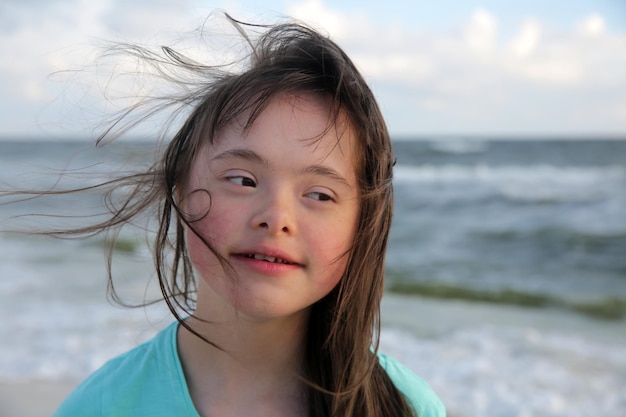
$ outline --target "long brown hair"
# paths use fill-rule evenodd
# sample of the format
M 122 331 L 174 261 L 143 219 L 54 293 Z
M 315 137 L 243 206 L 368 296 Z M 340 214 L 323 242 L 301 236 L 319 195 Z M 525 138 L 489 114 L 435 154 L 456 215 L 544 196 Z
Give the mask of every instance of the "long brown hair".
M 326 96 L 332 104 L 332 125 L 345 115 L 357 138 L 357 166 L 360 189 L 360 214 L 346 269 L 338 285 L 325 297 L 314 305 L 310 317 L 304 377 L 309 384 L 308 407 L 310 416 L 356 416 L 360 417 L 411 416 L 416 414 L 379 364 L 376 355 L 378 344 L 380 304 L 383 292 L 384 262 L 393 210 L 392 168 L 394 160 L 388 131 L 374 95 L 353 63 L 340 47 L 326 36 L 302 24 L 290 22 L 271 26 L 251 25 L 227 17 L 246 42 L 250 51 L 245 68 L 203 65 L 168 47 L 155 51 L 135 45 L 117 45 L 108 52 L 129 55 L 154 68 L 161 77 L 181 87 L 182 94 L 154 98 L 135 105 L 122 112 L 98 140 L 106 141 L 134 127 L 142 118 L 131 120 L 130 115 L 142 114 L 146 117 L 173 106 L 193 109 L 169 142 L 162 155 L 149 169 L 136 174 L 123 176 L 95 187 L 105 190 L 110 214 L 106 221 L 85 227 L 45 232 L 55 236 L 87 235 L 105 232 L 114 240 L 122 227 L 147 212 L 156 214 L 157 229 L 153 245 L 155 267 L 164 300 L 180 324 L 187 327 L 182 317 L 193 313 L 195 302 L 195 280 L 186 248 L 184 227 L 194 222 L 179 207 L 178 194 L 184 187 L 193 160 L 202 146 L 213 141 L 219 131 L 246 112 L 249 127 L 273 97 L 286 93 L 309 93 Z M 107 256 L 110 290 L 114 299 L 119 299 L 113 288 L 112 249 Z M 112 193 L 121 186 L 129 190 L 121 200 Z M 84 189 L 38 193 L 47 194 L 94 190 Z M 251 38 L 250 31 L 262 31 L 258 38 Z M 186 76 L 176 78 L 177 71 Z

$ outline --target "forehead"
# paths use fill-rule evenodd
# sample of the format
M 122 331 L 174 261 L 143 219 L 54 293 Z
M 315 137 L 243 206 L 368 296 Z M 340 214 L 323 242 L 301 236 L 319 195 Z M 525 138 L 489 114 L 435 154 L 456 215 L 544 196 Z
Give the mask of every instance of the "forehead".
M 213 152 L 236 146 L 253 147 L 281 144 L 285 146 L 297 144 L 309 148 L 310 153 L 318 155 L 339 153 L 351 160 L 355 166 L 357 161 L 357 147 L 356 132 L 344 111 L 336 109 L 331 98 L 320 94 L 306 93 L 283 93 L 272 98 L 259 108 L 256 102 L 231 123 L 219 131 L 210 147 Z

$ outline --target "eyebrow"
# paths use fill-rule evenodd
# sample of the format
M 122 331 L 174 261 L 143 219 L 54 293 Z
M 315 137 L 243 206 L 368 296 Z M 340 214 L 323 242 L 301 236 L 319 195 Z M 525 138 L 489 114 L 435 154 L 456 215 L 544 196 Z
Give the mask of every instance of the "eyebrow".
M 335 170 L 329 167 L 321 165 L 312 165 L 304 168 L 300 173 L 307 174 L 311 174 L 319 176 L 323 176 L 340 182 L 346 185 L 347 187 L 352 188 L 346 178 L 340 174 Z
M 215 160 L 240 159 L 268 166 L 270 164 L 254 151 L 246 149 L 233 149 L 222 152 L 210 159 Z
M 216 160 L 239 159 L 263 165 L 269 167 L 271 164 L 254 151 L 247 149 L 233 149 L 222 152 L 210 159 Z M 323 165 L 311 165 L 304 168 L 299 171 L 300 174 L 309 174 L 326 177 L 344 184 L 350 188 L 352 187 L 346 178 L 333 168 Z

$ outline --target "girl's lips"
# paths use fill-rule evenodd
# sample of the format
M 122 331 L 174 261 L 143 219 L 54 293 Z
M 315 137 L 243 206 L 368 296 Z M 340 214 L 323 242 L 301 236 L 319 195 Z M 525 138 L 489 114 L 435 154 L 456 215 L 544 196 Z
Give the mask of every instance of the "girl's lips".
M 263 247 L 256 247 L 252 248 L 248 248 L 235 252 L 232 256 L 265 262 L 282 264 L 291 265 L 304 266 L 290 255 L 282 251 L 275 248 Z
M 253 253 L 243 253 L 234 255 L 234 260 L 245 267 L 259 273 L 266 275 L 273 275 L 290 272 L 303 267 L 303 265 L 283 259 L 278 257 Z

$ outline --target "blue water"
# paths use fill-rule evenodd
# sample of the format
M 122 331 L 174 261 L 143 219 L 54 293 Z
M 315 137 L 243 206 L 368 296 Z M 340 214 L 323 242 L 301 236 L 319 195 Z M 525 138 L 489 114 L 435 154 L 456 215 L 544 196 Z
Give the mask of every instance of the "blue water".
M 529 294 L 539 294 L 565 301 L 608 303 L 626 299 L 626 141 L 486 141 L 444 140 L 399 141 L 394 144 L 398 159 L 395 171 L 396 211 L 387 261 L 388 281 L 452 286 L 487 293 L 510 289 Z M 465 299 L 454 300 L 388 293 L 384 299 L 381 347 L 407 364 L 431 383 L 444 400 L 451 416 L 623 416 L 626 402 L 626 317 L 599 318 L 556 306 L 527 308 L 510 303 L 483 303 Z M 0 232 L 0 382 L 37 379 L 79 381 L 107 359 L 150 337 L 172 319 L 164 306 L 130 310 L 110 305 L 106 299 L 102 239 L 97 237 L 86 241 L 58 240 Z M 49 188 L 57 182 L 60 170 L 66 172 L 59 186 L 88 186 L 150 158 L 148 144 L 118 144 L 96 150 L 87 142 L 0 142 L 0 183 Z M 25 213 L 75 214 L 77 210 L 98 214 L 101 201 L 98 193 L 0 206 L 0 229 L 12 227 L 62 226 L 84 221 L 45 217 L 14 218 Z M 131 302 L 159 296 L 150 270 L 151 260 L 143 240 L 128 231 L 123 237 L 127 249 L 117 253 L 115 271 L 122 294 Z M 123 162 L 133 154 L 131 164 Z
M 431 142 L 397 142 L 396 192 L 397 206 L 388 265 L 388 270 L 410 281 L 447 283 L 486 290 L 509 289 L 573 299 L 598 299 L 626 296 L 626 141 L 505 141 L 499 142 L 474 142 L 464 147 L 462 142 L 443 143 Z

